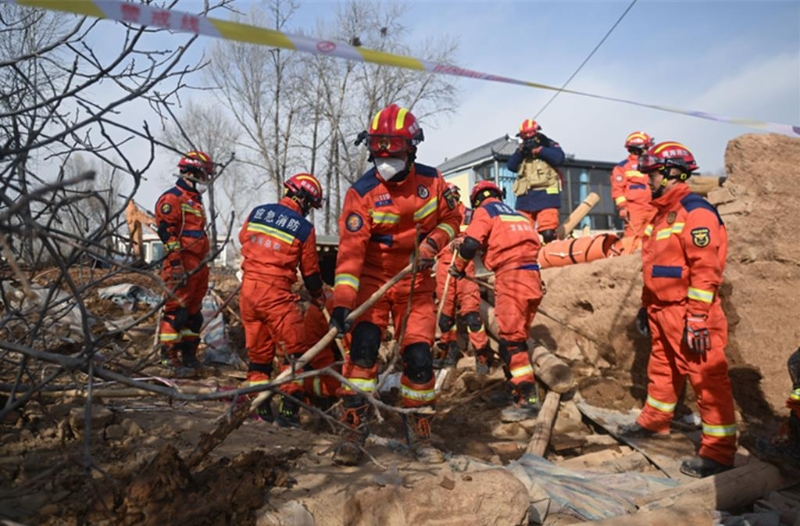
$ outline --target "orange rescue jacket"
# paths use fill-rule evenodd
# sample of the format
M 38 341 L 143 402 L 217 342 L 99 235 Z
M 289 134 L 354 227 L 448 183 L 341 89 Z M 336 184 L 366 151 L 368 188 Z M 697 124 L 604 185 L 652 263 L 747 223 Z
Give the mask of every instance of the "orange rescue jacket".
M 410 168 L 408 175 L 402 181 L 383 181 L 374 168 L 370 169 L 348 189 L 340 219 L 340 240 L 334 284 L 334 306 L 354 308 L 362 276 L 388 280 L 409 264 L 414 249 L 416 225 L 420 225 L 420 242 L 426 238 L 431 239 L 440 250 L 454 238 L 461 220 L 455 197 L 448 192 L 446 183 L 435 168 L 415 163 Z
M 261 205 L 253 209 L 239 234 L 243 257 L 242 268 L 245 277 L 262 281 L 273 281 L 277 278 L 286 280 L 290 285 L 296 281 L 298 264 L 307 287 L 312 292 L 320 291 L 322 284 L 318 256 L 316 250 L 316 240 L 315 229 L 312 223 L 302 215 L 299 205 L 289 197 L 284 197 L 278 203 Z
M 466 238 L 471 238 L 478 242 L 484 252 L 484 266 L 495 273 L 515 269 L 538 269 L 538 254 L 541 247 L 539 237 L 528 219 L 498 199 L 487 197 L 473 213 L 465 234 Z M 469 262 L 461 256 L 460 250 L 455 263 L 458 270 L 464 270 Z
M 181 254 L 190 255 L 201 260 L 208 255 L 210 247 L 208 238 L 205 231 L 206 221 L 201 195 L 183 179 L 178 179 L 176 185 L 162 194 L 157 201 L 155 212 L 156 223 L 158 227 L 158 233 L 167 254 L 167 261 L 177 261 Z
M 611 194 L 615 204 L 619 208 L 625 207 L 627 202 L 632 202 L 640 204 L 645 204 L 651 202 L 651 193 L 648 183 L 648 176 L 638 171 L 638 156 L 631 154 L 627 159 L 616 165 L 612 171 L 611 178 Z
M 716 209 L 702 197 L 692 193 L 687 185 L 682 184 L 651 202 L 658 209 L 652 224 L 646 228 L 642 251 L 644 287 L 642 297 L 644 306 L 685 303 L 690 314 L 708 314 L 712 304 L 719 301 L 717 292 L 722 280 L 728 248 L 727 231 Z

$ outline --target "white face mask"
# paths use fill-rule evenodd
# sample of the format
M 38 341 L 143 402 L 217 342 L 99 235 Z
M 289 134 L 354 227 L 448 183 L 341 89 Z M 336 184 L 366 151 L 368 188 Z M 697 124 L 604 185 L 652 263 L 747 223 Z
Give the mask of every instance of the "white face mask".
M 384 181 L 388 181 L 390 180 L 406 168 L 406 160 L 392 157 L 387 157 L 385 158 L 379 158 L 375 160 L 375 165 L 378 172 Z

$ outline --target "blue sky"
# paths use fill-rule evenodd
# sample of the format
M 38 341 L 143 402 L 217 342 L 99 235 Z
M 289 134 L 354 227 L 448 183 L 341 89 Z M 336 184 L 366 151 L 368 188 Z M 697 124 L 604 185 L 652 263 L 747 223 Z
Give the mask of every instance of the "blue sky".
M 800 1 L 770 2 L 697 1 L 686 2 L 640 0 L 570 85 L 570 89 L 643 102 L 795 125 L 800 124 Z M 454 64 L 477 71 L 559 86 L 569 77 L 628 6 L 629 2 L 604 1 L 566 2 L 470 2 L 428 1 L 410 2 L 406 24 L 411 42 L 444 33 L 458 38 L 461 44 Z M 683 141 L 696 155 L 702 172 L 711 174 L 724 168 L 724 151 L 728 140 L 745 133 L 765 133 L 758 130 L 562 93 L 537 119 L 545 132 L 578 158 L 618 162 L 626 155 L 622 145 L 628 132 L 644 130 L 659 140 Z M 461 95 L 457 110 L 453 117 L 422 123 L 427 139 L 420 147 L 419 161 L 434 165 L 505 134 L 514 135 L 521 121 L 534 116 L 553 95 L 550 91 L 469 79 L 456 79 Z M 335 2 L 303 2 L 288 32 L 311 31 L 317 19 L 333 19 Z M 166 154 L 157 167 L 165 176 L 151 174 L 136 199 L 143 204 L 151 203 L 168 184 L 174 160 Z M 141 103 L 126 110 L 121 118 L 140 124 L 147 110 Z M 198 55 L 213 39 L 202 37 L 193 53 Z M 180 2 L 178 9 L 193 10 L 195 0 Z M 186 40 L 184 35 L 161 34 L 157 38 Z M 114 23 L 106 21 L 104 31 L 115 32 Z M 248 2 L 241 1 L 241 11 L 246 11 Z

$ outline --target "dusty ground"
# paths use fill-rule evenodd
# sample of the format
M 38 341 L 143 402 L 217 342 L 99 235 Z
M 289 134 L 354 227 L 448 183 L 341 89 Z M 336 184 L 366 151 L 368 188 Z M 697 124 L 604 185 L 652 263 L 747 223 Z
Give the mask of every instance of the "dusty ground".
M 500 423 L 496 399 L 503 389 L 502 373 L 495 369 L 488 379 L 475 376 L 466 358 L 439 402 L 440 414 L 434 423 L 435 444 L 453 456 L 449 464 L 431 467 L 414 462 L 401 443 L 401 422 L 396 414 L 384 412 L 385 421 L 372 428 L 379 441 L 368 446 L 371 458 L 358 468 L 333 466 L 330 455 L 337 438 L 333 427 L 318 415 L 304 413 L 301 429 L 286 429 L 250 418 L 197 467 L 189 468 L 185 462 L 205 431 L 210 431 L 229 406 L 226 401 L 180 402 L 154 397 L 93 399 L 92 434 L 84 436 L 86 399 L 51 395 L 32 401 L 0 427 L 0 517 L 28 524 L 60 525 L 85 524 L 374 524 L 352 497 L 367 487 L 397 493 L 430 478 L 444 489 L 471 479 L 463 473 L 464 455 L 499 466 L 521 455 L 531 433 L 524 425 Z M 784 413 L 783 403 L 790 389 L 785 360 L 800 343 L 796 297 L 800 291 L 800 251 L 795 230 L 800 223 L 800 187 L 792 177 L 800 163 L 800 141 L 778 136 L 747 135 L 730 142 L 726 156 L 729 180 L 711 195 L 729 229 L 731 245 L 722 295 L 730 323 L 729 361 L 744 438 L 769 432 Z M 641 287 L 640 262 L 636 254 L 543 272 L 549 290 L 531 334 L 570 365 L 577 378 L 579 396 L 596 406 L 624 410 L 641 406 L 646 390 L 646 369 L 649 344 L 633 328 Z M 152 350 L 154 317 L 124 343 L 125 355 L 112 358 L 120 373 L 142 361 Z M 231 367 L 208 367 L 201 380 L 181 382 L 183 387 L 235 387 L 242 374 Z M 556 461 L 592 451 L 592 446 L 558 437 L 559 424 L 547 457 Z M 99 317 L 112 319 L 127 315 L 118 306 L 95 297 L 86 306 Z M 225 313 L 234 346 L 241 352 L 243 341 L 236 300 Z M 102 282 L 102 286 L 129 281 L 155 289 L 149 277 L 117 274 Z M 234 276 L 227 274 L 213 277 L 220 297 L 227 297 L 237 285 Z M 572 435 L 580 437 L 598 431 L 579 417 L 571 422 Z M 679 415 L 695 409 L 693 392 L 688 388 Z M 149 365 L 137 375 L 157 376 L 164 371 Z M 568 524 L 576 520 L 551 516 L 547 524 Z M 76 281 L 98 279 L 83 272 Z M 485 524 L 476 518 L 458 524 Z M 501 490 L 495 500 L 504 505 Z

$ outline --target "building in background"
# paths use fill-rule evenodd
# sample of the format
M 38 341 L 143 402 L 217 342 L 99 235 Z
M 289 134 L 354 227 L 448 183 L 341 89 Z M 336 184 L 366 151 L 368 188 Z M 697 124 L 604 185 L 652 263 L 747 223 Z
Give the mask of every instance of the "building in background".
M 597 193 L 601 199 L 579 226 L 587 226 L 593 231 L 621 231 L 623 226 L 617 215 L 611 195 L 610 174 L 616 162 L 579 160 L 568 154 L 566 161 L 557 168 L 562 177 L 562 206 L 560 212 L 561 222 L 565 221 L 571 212 L 591 192 Z M 472 188 L 479 180 L 492 180 L 506 191 L 506 202 L 513 206 L 516 198 L 511 188 L 517 175 L 507 169 L 506 163 L 517 147 L 517 141 L 506 136 L 497 139 L 447 160 L 438 167 L 444 178 L 460 187 L 462 200 L 469 207 L 469 196 Z

